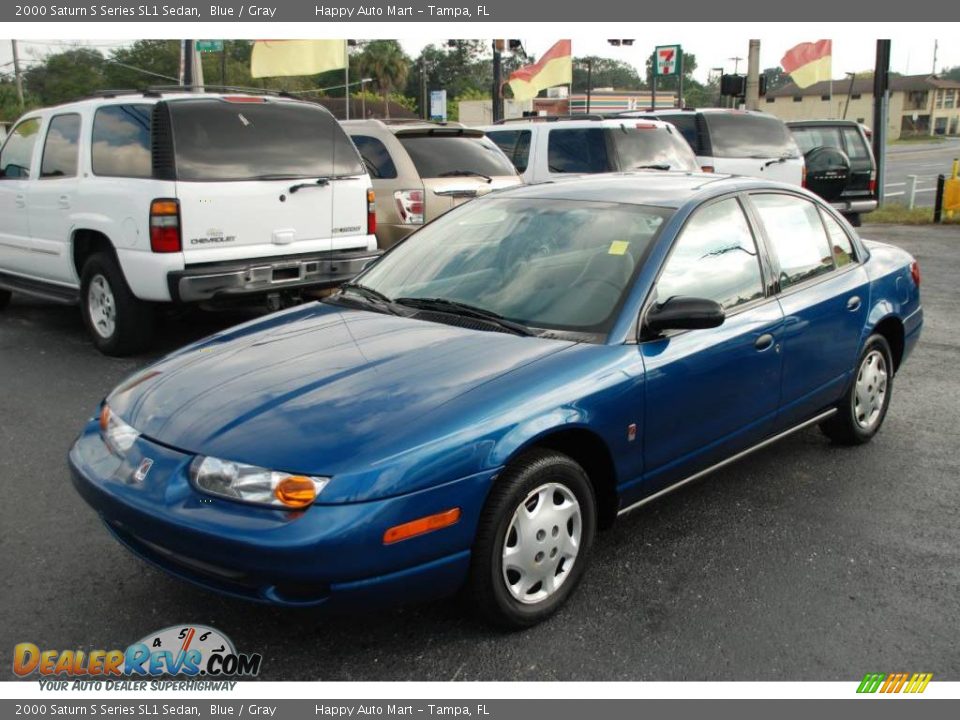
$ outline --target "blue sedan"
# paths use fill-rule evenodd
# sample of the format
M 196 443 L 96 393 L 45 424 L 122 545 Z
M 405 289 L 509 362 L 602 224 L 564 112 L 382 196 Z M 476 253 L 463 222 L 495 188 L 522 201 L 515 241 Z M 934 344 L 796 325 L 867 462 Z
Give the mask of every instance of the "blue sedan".
M 795 431 L 815 424 L 840 445 L 866 443 L 878 432 L 890 405 L 894 376 L 918 340 L 922 324 L 919 266 L 906 251 L 861 239 L 839 214 L 813 195 L 797 188 L 752 179 L 643 172 L 516 188 L 492 194 L 451 211 L 401 243 L 332 297 L 229 329 L 183 349 L 136 374 L 110 393 L 73 446 L 68 458 L 75 486 L 121 544 L 170 573 L 223 593 L 286 606 L 401 604 L 462 591 L 489 620 L 522 628 L 540 622 L 566 601 L 584 575 L 597 531 L 621 515 Z

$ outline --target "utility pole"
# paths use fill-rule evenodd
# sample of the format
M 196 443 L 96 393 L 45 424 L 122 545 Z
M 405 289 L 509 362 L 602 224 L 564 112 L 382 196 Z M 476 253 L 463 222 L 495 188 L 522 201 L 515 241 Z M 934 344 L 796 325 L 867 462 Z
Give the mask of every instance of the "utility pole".
M 21 72 L 19 62 L 17 41 L 12 39 L 11 41 L 16 90 L 20 108 L 24 109 L 24 102 Z
M 590 115 L 591 109 L 592 78 L 592 61 L 588 59 L 586 62 L 587 66 L 587 81 L 586 104 L 586 113 Z
M 654 50 L 651 57 L 651 110 L 656 110 L 657 77 L 656 50 Z
M 502 59 L 501 55 L 504 45 L 504 40 L 493 40 L 493 85 L 492 92 L 493 114 L 493 121 L 497 122 L 503 119 L 502 84 Z
M 426 61 L 425 57 L 421 56 L 420 77 L 420 100 L 421 118 L 425 120 L 429 120 L 429 108 L 427 88 L 427 74 Z
M 876 46 L 876 56 L 873 83 L 873 148 L 877 166 L 877 199 L 882 205 L 884 190 L 884 176 L 886 156 L 887 121 L 886 114 L 887 107 L 886 100 L 889 78 L 888 80 L 891 43 L 890 39 L 878 39 Z
M 935 38 L 934 43 L 933 61 L 932 74 L 936 75 L 937 69 L 938 42 Z
M 183 39 L 182 54 L 184 59 L 183 76 L 183 80 L 182 85 L 191 89 L 195 84 L 195 68 L 194 64 L 195 60 L 194 45 L 194 41 L 190 39 Z
M 738 70 L 739 62 L 743 60 L 744 59 L 738 56 L 736 57 L 732 57 L 727 59 L 735 63 L 734 71 L 734 75 L 738 74 Z
M 747 110 L 759 110 L 759 103 L 760 39 L 749 39 L 748 64 L 745 91 L 745 104 Z

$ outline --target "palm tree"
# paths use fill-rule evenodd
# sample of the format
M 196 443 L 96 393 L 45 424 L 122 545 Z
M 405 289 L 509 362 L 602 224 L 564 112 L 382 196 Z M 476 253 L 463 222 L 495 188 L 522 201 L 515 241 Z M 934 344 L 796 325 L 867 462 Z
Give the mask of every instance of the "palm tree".
M 374 82 L 383 96 L 385 104 L 385 117 L 389 119 L 389 94 L 405 84 L 410 67 L 410 60 L 405 54 L 397 41 L 393 40 L 376 40 L 367 43 L 364 47 L 359 59 L 360 68 L 363 75 L 373 78 Z

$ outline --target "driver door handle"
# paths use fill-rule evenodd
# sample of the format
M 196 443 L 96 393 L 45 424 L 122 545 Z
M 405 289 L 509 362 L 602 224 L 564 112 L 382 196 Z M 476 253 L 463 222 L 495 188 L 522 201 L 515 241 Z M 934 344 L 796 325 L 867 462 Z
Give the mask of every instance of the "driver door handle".
M 853 296 L 848 299 L 846 306 L 849 311 L 855 311 L 859 309 L 861 305 L 861 299 L 857 296 Z
M 771 333 L 766 333 L 761 335 L 757 338 L 755 342 L 755 346 L 758 351 L 762 351 L 767 349 L 772 346 L 774 341 L 774 337 Z

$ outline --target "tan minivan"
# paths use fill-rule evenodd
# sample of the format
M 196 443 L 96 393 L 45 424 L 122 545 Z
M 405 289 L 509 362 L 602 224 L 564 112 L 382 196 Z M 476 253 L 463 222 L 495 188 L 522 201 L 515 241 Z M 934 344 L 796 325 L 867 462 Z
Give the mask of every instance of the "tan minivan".
M 459 204 L 499 188 L 521 184 L 522 180 L 513 165 L 496 144 L 486 137 L 484 132 L 452 122 L 437 123 L 418 120 L 386 121 L 368 119 L 340 123 L 356 145 L 371 177 L 376 194 L 377 236 L 379 248 L 387 249 L 421 226 Z

